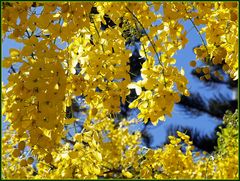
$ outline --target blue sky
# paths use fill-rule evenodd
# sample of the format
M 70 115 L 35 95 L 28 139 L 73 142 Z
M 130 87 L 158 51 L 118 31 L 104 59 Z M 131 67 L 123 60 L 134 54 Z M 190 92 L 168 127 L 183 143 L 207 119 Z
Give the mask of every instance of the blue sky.
M 189 42 L 183 50 L 178 51 L 175 57 L 177 61 L 176 65 L 180 70 L 181 66 L 185 71 L 185 74 L 189 81 L 188 85 L 190 92 L 194 92 L 198 91 L 203 96 L 208 99 L 214 95 L 221 92 L 221 93 L 230 97 L 232 96 L 232 92 L 227 87 L 223 85 L 219 85 L 216 89 L 205 87 L 203 83 L 195 78 L 191 74 L 192 69 L 189 65 L 190 60 L 195 60 L 195 56 L 193 52 L 193 47 L 202 44 L 199 36 L 194 28 L 192 28 L 192 24 L 189 20 L 188 22 L 184 23 L 185 29 L 188 31 L 187 36 Z M 208 134 L 212 132 L 216 126 L 216 125 L 220 123 L 216 118 L 209 117 L 208 115 L 203 115 L 198 117 L 186 115 L 186 113 L 176 105 L 175 106 L 172 115 L 174 116 L 171 118 L 167 118 L 165 122 L 161 122 L 156 126 L 151 128 L 151 133 L 153 134 L 154 138 L 153 146 L 157 146 L 161 145 L 164 141 L 166 136 L 166 128 L 172 125 L 183 125 L 197 128 L 199 130 L 204 134 Z M 5 39 L 2 43 L 2 58 L 9 56 L 9 48 L 17 48 L 21 49 L 22 45 L 14 41 L 9 39 Z M 5 84 L 7 83 L 8 71 L 7 69 L 2 68 L 2 80 Z

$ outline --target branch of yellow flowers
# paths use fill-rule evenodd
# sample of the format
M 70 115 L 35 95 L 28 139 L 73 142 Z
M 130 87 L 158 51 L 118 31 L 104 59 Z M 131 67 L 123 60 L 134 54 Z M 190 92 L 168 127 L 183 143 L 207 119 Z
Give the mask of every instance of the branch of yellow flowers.
M 127 6 L 126 8 L 130 13 L 136 20 L 140 25 L 144 31 L 144 32 L 153 48 L 153 49 L 156 54 L 159 64 L 161 65 L 163 69 L 162 70 L 164 85 L 165 88 L 166 86 L 166 82 L 164 74 L 165 74 L 164 71 L 164 67 L 156 50 L 156 46 L 155 45 L 150 38 L 147 33 L 141 22 L 139 20 L 134 14 Z
M 188 18 L 191 22 L 199 35 L 203 44 L 206 49 L 208 55 L 208 50 L 205 42 L 204 41 L 204 40 L 200 32 L 195 24 L 191 18 Z
M 93 23 L 95 29 L 99 38 L 100 38 L 100 35 L 95 23 L 93 16 L 93 15 L 90 14 L 90 17 Z M 102 43 L 101 45 L 103 53 L 105 52 L 103 45 Z
M 144 32 L 147 37 L 153 48 L 155 53 L 156 53 L 157 58 L 161 66 L 163 67 L 162 62 L 161 63 L 160 58 L 156 50 L 155 45 L 150 38 L 147 33 L 145 29 L 142 24 L 134 14 L 127 6 L 126 8 L 137 21 L 143 29 Z
M 191 22 L 193 25 L 193 26 L 199 35 L 201 39 L 202 43 L 203 44 L 205 48 L 207 53 L 207 57 L 210 58 L 209 56 L 210 56 L 208 52 L 208 49 L 206 44 L 201 34 L 196 25 L 192 19 L 193 18 L 189 17 L 188 18 Z M 186 8 L 185 11 L 187 14 L 189 13 Z

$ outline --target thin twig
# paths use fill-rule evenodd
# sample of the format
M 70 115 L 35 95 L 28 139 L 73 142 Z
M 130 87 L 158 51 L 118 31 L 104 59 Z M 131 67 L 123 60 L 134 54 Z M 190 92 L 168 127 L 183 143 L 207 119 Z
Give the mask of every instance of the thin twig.
M 77 132 L 77 130 L 75 122 L 74 123 L 74 130 L 76 134 Z
M 145 29 L 142 24 L 138 19 L 128 7 L 125 8 L 132 14 L 132 15 L 137 21 L 143 29 L 144 32 L 151 44 L 156 54 L 158 60 L 161 66 L 163 66 L 159 56 L 156 50 L 155 45 L 150 38 L 147 33 Z
M 94 18 L 91 16 L 92 21 L 95 29 L 99 38 L 100 38 L 100 35 L 95 23 Z M 101 45 L 103 53 L 104 52 L 105 52 L 103 45 L 102 43 Z
M 127 6 L 126 8 L 132 15 L 137 21 L 143 29 L 145 34 L 146 35 L 154 50 L 154 52 L 155 52 L 159 63 L 162 67 L 163 68 L 162 70 L 164 85 L 165 88 L 166 86 L 166 82 L 164 74 L 165 74 L 164 71 L 164 67 L 156 50 L 155 45 L 151 40 L 142 24 L 134 14 Z
M 191 22 L 198 33 L 204 46 L 205 46 L 205 47 L 208 55 L 208 50 L 205 42 L 200 32 L 195 24 L 191 18 L 188 18 Z
M 16 74 L 16 71 L 13 66 L 12 64 L 11 67 L 10 67 L 14 74 L 15 72 Z
M 143 44 L 142 44 L 144 52 L 144 53 L 147 61 L 148 58 L 147 57 L 146 50 Z
M 128 72 L 128 73 L 136 77 L 137 75 L 129 71 Z
M 27 35 L 30 40 L 31 35 L 29 33 L 27 29 L 26 31 Z
M 62 138 L 62 140 L 65 140 L 63 141 L 73 144 L 71 145 L 75 145 L 76 142 L 68 139 L 66 138 Z

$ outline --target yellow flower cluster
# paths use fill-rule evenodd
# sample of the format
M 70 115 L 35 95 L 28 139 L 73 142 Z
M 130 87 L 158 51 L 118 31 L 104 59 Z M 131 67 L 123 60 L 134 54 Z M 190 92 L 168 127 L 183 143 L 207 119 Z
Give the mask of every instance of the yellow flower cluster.
M 231 165 L 237 161 L 235 148 L 231 155 L 223 157 L 229 168 L 226 172 L 222 172 L 226 165 L 217 156 L 211 164 L 208 157 L 196 163 L 193 159 L 192 144 L 188 136 L 178 132 L 180 138 L 170 137 L 170 143 L 162 149 L 152 150 L 140 146 L 141 135 L 137 132 L 133 134 L 128 132 L 129 120 L 121 120 L 117 123 L 116 113 L 120 112 L 120 104 L 125 102 L 127 97 L 130 93 L 130 89 L 135 89 L 138 96 L 128 107 L 140 109 L 137 122 L 150 120 L 153 124 L 157 124 L 158 120 L 164 120 L 166 115 L 170 116 L 175 103 L 180 101 L 180 95 L 189 96 L 187 85 L 188 81 L 184 75 L 184 70 L 180 70 L 175 66 L 176 60 L 173 56 L 188 44 L 187 33 L 181 21 L 191 21 L 201 39 L 202 33 L 206 33 L 206 43 L 195 49 L 196 58 L 216 64 L 222 64 L 224 69 L 232 78 L 236 78 L 238 54 L 238 4 L 233 2 L 212 3 L 200 2 L 195 3 L 187 2 L 182 3 L 176 2 L 126 2 L 122 3 L 114 2 L 3 2 L 2 28 L 3 36 L 23 44 L 22 50 L 11 48 L 9 52 L 9 57 L 4 58 L 2 62 L 4 68 L 13 68 L 13 72 L 8 78 L 8 84 L 3 86 L 3 112 L 9 125 L 4 133 L 3 146 L 3 172 L 5 178 L 97 178 L 101 177 L 134 178 L 236 178 L 236 167 Z M 86 112 L 87 117 L 80 133 L 67 137 L 71 131 L 66 129 L 77 122 L 76 117 L 67 118 L 67 108 L 72 105 L 72 100 L 78 96 L 82 96 L 84 102 L 89 108 Z M 142 80 L 133 83 L 130 77 L 130 61 L 131 51 L 126 49 L 126 42 L 135 38 L 139 39 L 141 43 L 140 54 L 147 60 L 142 64 L 141 73 Z M 206 66 L 202 69 L 207 79 L 210 71 Z M 108 26 L 109 17 L 115 25 Z M 196 29 L 199 24 L 205 25 L 202 29 Z M 31 164 L 37 164 L 37 172 Z M 102 24 L 108 25 L 103 31 Z M 18 69 L 14 71 L 14 65 L 18 65 Z M 180 149 L 186 148 L 185 153 Z
M 238 46 L 239 48 L 238 41 L 238 2 L 231 2 L 225 3 L 219 2 L 214 4 L 206 3 L 195 3 L 196 8 L 199 13 L 193 16 L 195 25 L 203 24 L 207 26 L 198 31 L 202 34 L 206 33 L 206 44 L 200 47 L 195 49 L 196 58 L 208 62 L 210 62 L 215 65 L 219 64 L 223 64 L 223 70 L 233 78 L 238 78 L 238 51 L 239 53 Z
M 7 163 L 15 163 L 10 168 L 4 169 L 4 176 L 11 178 L 58 178 L 80 178 L 84 179 L 111 178 L 121 178 L 164 179 L 174 178 L 175 179 L 209 179 L 238 178 L 238 127 L 237 112 L 233 115 L 229 114 L 224 118 L 227 123 L 227 127 L 223 129 L 218 140 L 220 144 L 216 152 L 209 154 L 205 152 L 195 152 L 193 144 L 189 136 L 181 132 L 177 131 L 177 137 L 169 136 L 169 143 L 162 148 L 155 149 L 151 149 L 139 146 L 141 135 L 137 132 L 130 134 L 126 126 L 128 123 L 124 120 L 116 127 L 113 120 L 109 119 L 103 119 L 90 124 L 89 120 L 85 123 L 84 128 L 80 133 L 75 134 L 73 141 L 58 148 L 51 158 L 44 158 L 54 160 L 54 163 L 44 162 L 40 159 L 37 164 L 38 172 L 36 176 L 32 176 L 35 172 L 31 165 L 33 158 L 26 155 L 18 165 L 18 158 L 3 157 L 7 159 L 3 163 L 4 168 Z M 9 144 L 4 144 L 4 150 L 10 150 L 13 148 Z M 12 140 L 8 133 L 5 138 L 7 140 Z M 19 150 L 23 142 L 19 142 L 18 148 Z M 228 134 L 230 135 L 227 137 L 223 135 Z

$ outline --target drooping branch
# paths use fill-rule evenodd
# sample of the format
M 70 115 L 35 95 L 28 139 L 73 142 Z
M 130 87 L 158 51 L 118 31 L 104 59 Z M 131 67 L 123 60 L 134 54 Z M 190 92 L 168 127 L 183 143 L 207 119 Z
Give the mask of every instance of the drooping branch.
M 139 20 L 133 12 L 127 7 L 126 8 L 129 12 L 136 20 L 140 25 L 142 28 L 144 32 L 144 33 L 147 37 L 149 41 L 152 46 L 157 57 L 157 59 L 159 63 L 162 67 L 163 68 L 162 70 L 164 85 L 166 88 L 165 72 L 164 74 L 165 70 L 164 72 L 164 67 L 158 54 L 156 50 L 156 46 L 155 45 L 153 41 L 152 43 L 152 41 L 148 35 L 148 34 L 145 29 L 141 22 Z
M 204 46 L 205 46 L 207 52 L 208 54 L 208 50 L 205 42 L 200 32 L 195 24 L 191 18 L 189 18 L 189 19 L 193 25 L 195 29 L 199 35 Z

